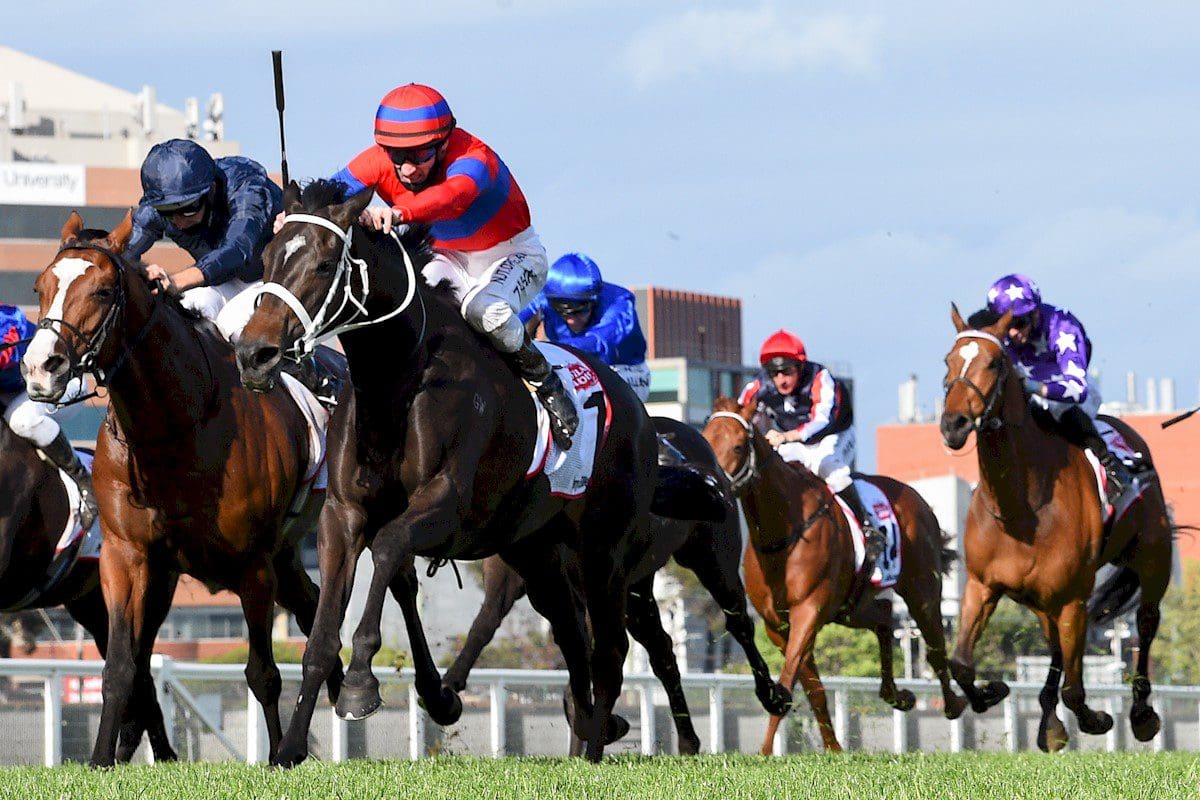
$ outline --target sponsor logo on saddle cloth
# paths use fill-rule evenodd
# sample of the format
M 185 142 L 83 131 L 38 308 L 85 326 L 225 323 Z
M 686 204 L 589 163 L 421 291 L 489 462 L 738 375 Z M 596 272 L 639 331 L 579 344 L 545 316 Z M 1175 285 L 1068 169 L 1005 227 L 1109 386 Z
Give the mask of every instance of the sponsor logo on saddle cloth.
M 306 421 L 309 433 L 309 452 L 308 465 L 289 512 L 293 514 L 299 514 L 312 494 L 326 492 L 328 478 L 326 454 L 326 436 L 329 417 L 329 412 L 306 387 L 293 376 L 287 373 L 281 373 L 280 379 L 297 405 Z
M 1137 481 L 1127 488 L 1118 500 L 1115 508 L 1107 502 L 1107 473 L 1096 456 L 1089 450 L 1084 450 L 1085 454 L 1093 470 L 1097 481 L 1099 502 L 1101 507 L 1104 525 L 1108 525 L 1123 516 L 1141 497 L 1149 487 L 1149 482 Z M 1131 448 L 1118 431 L 1102 419 L 1095 419 L 1097 430 L 1106 443 L 1110 452 L 1128 465 L 1137 459 L 1138 453 Z
M 855 477 L 854 482 L 865 508 L 869 509 L 876 527 L 884 534 L 885 546 L 875 565 L 871 578 L 871 585 L 879 589 L 886 589 L 894 586 L 898 579 L 901 567 L 901 553 L 899 527 L 892 505 L 881 489 L 867 479 Z M 865 559 L 865 538 L 858 520 L 847 504 L 835 495 L 851 529 L 856 571 L 862 568 Z
M 540 349 L 559 376 L 574 404 L 579 418 L 579 423 L 569 450 L 562 452 L 552 441 L 548 413 L 532 391 L 530 395 L 537 417 L 538 431 L 527 479 L 541 473 L 549 478 L 552 495 L 573 498 L 581 496 L 586 490 L 593 472 L 596 455 L 608 433 L 612 417 L 611 405 L 595 371 L 572 352 L 551 343 L 539 341 L 534 344 Z
M 82 539 L 76 559 L 97 560 L 100 554 L 101 538 L 98 518 L 94 521 L 89 530 L 85 531 L 80 527 L 80 499 L 79 490 L 74 481 L 60 469 L 58 474 L 68 496 L 69 515 L 62 534 L 56 546 L 56 555 L 60 554 Z M 90 475 L 92 469 L 93 455 L 85 451 L 77 450 L 78 456 Z

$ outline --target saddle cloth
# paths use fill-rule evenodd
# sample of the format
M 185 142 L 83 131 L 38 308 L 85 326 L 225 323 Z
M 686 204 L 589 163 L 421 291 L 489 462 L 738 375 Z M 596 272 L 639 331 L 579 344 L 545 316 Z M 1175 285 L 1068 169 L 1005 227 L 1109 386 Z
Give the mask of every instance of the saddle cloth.
M 309 452 L 308 465 L 301 485 L 298 489 L 290 510 L 291 514 L 299 514 L 313 493 L 324 493 L 328 484 L 328 476 L 326 456 L 326 436 L 330 413 L 299 380 L 287 373 L 281 373 L 280 378 L 303 415 L 307 423 L 309 432 Z
M 612 410 L 606 394 L 594 370 L 570 351 L 548 342 L 540 341 L 534 343 L 541 350 L 561 380 L 576 409 L 580 421 L 570 448 L 564 452 L 553 442 L 550 430 L 549 415 L 534 393 L 530 394 L 537 418 L 538 430 L 527 479 L 543 473 L 549 479 L 552 495 L 569 498 L 579 497 L 586 491 L 594 468 L 596 454 L 602 446 L 611 424 Z
M 899 525 L 890 501 L 877 485 L 863 477 L 855 477 L 854 482 L 864 506 L 870 513 L 876 526 L 884 534 L 885 546 L 875 565 L 871 578 L 871 585 L 881 589 L 893 587 L 898 579 L 901 568 L 901 553 Z M 851 529 L 856 570 L 861 569 L 865 560 L 865 539 L 859 520 L 846 503 L 835 495 Z
M 1116 508 L 1107 501 L 1108 476 L 1106 471 L 1100 463 L 1098 457 L 1089 450 L 1085 450 L 1085 455 L 1091 465 L 1097 481 L 1098 494 L 1104 525 L 1110 525 L 1125 514 L 1145 492 L 1149 488 L 1150 482 L 1134 481 L 1117 500 Z M 1132 464 L 1139 454 L 1131 448 L 1118 431 L 1103 419 L 1095 419 L 1096 428 L 1107 445 L 1110 452 L 1127 465 Z
M 69 514 L 64 529 L 56 546 L 56 554 L 60 554 L 72 546 L 82 537 L 83 541 L 80 545 L 76 559 L 98 560 L 100 552 L 101 538 L 98 518 L 85 532 L 80 525 L 80 497 L 77 485 L 65 472 L 59 469 L 59 476 L 68 497 Z M 89 473 L 92 471 L 93 453 L 77 449 L 77 454 Z

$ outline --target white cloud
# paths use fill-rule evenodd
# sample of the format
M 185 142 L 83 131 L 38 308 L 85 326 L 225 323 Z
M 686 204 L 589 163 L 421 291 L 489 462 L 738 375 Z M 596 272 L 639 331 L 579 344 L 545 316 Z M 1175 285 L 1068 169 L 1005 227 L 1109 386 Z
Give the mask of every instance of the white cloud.
M 788 71 L 799 67 L 811 69 L 829 66 L 853 74 L 869 74 L 876 68 L 881 18 L 875 15 L 811 14 L 764 5 L 751 10 L 690 10 L 679 15 L 662 19 L 637 32 L 627 46 L 623 60 L 624 68 L 639 87 L 698 74 L 710 69 L 732 70 L 755 73 Z

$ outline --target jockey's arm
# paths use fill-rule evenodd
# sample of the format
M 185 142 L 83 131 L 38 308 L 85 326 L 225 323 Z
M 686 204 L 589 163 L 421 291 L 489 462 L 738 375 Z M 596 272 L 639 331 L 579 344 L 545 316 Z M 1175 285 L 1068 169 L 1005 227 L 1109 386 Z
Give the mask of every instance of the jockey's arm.
M 230 218 L 221 241 L 214 249 L 197 260 L 195 264 L 175 276 L 175 283 L 180 290 L 202 285 L 219 285 L 233 278 L 254 259 L 257 245 L 272 218 L 273 205 L 271 195 L 266 186 L 249 185 L 241 187 L 230 199 Z M 185 281 L 191 285 L 185 287 L 180 282 L 180 276 L 186 274 Z
M 447 179 L 441 183 L 423 190 L 419 193 L 406 192 L 394 200 L 392 207 L 397 216 L 395 222 L 431 223 L 455 219 L 464 214 L 487 184 L 481 184 L 475 169 L 470 173 L 448 173 Z M 482 175 L 486 178 L 487 173 L 485 168 Z M 459 162 L 451 166 L 452 171 Z
M 795 436 L 791 441 L 808 442 L 821 434 L 836 417 L 835 411 L 840 400 L 840 392 L 835 380 L 829 370 L 822 368 L 814 378 L 811 386 L 812 398 L 810 419 L 790 434 Z
M 133 231 L 124 251 L 126 256 L 136 261 L 144 254 L 158 241 L 162 238 L 165 232 L 165 227 L 159 214 L 152 206 L 139 206 L 133 213 Z

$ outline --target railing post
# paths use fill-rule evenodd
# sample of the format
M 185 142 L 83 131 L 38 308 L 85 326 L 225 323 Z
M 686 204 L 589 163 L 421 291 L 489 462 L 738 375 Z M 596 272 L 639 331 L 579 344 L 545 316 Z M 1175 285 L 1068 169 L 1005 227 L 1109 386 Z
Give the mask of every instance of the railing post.
M 725 729 L 724 720 L 723 685 L 717 684 L 710 689 L 710 752 L 715 754 L 725 752 Z
M 341 762 L 346 760 L 348 756 L 348 723 L 339 717 L 335 709 L 330 709 L 331 723 L 330 750 L 329 759 L 334 762 Z
M 1106 710 L 1113 719 L 1113 725 L 1106 735 L 1106 748 L 1108 752 L 1115 752 L 1121 749 L 1122 743 L 1122 730 L 1121 719 L 1123 711 L 1123 703 L 1120 695 L 1109 695 L 1106 699 Z
M 44 765 L 48 767 L 57 766 L 62 763 L 62 675 L 56 670 L 52 670 L 44 680 L 44 714 L 43 718 L 44 740 Z
M 950 721 L 950 751 L 956 753 L 963 751 L 964 737 L 964 721 L 962 716 L 958 718 Z
M 849 712 L 849 692 L 847 688 L 833 689 L 834 709 L 834 729 L 835 735 L 844 748 L 848 748 Z
M 789 722 L 790 712 L 782 717 L 772 743 L 772 753 L 776 756 L 786 756 L 788 753 L 787 730 Z
M 173 749 L 175 746 L 175 705 L 171 687 L 174 677 L 174 661 L 171 657 L 156 653 L 151 655 L 151 666 L 154 679 L 156 694 L 162 712 L 167 739 Z M 153 747 L 146 747 L 146 763 L 155 763 Z
M 639 695 L 640 732 L 641 746 L 641 752 L 645 755 L 654 755 L 656 750 L 656 724 L 653 693 L 654 689 L 653 684 L 646 682 L 640 682 L 638 687 Z
M 491 752 L 493 757 L 500 758 L 506 756 L 506 708 L 507 692 L 503 681 L 498 680 L 490 685 L 490 702 Z
M 1004 727 L 1006 742 L 1006 749 L 1010 752 L 1018 752 L 1020 745 L 1018 725 L 1018 716 L 1017 699 L 1015 695 L 1011 694 L 1003 700 Z
M 408 691 L 409 703 L 409 754 L 410 760 L 418 760 L 424 756 L 426 747 L 425 736 L 425 722 L 424 711 L 419 704 L 419 698 L 415 684 L 411 684 Z
M 264 713 L 253 691 L 247 688 L 247 718 L 246 729 L 247 733 L 246 752 L 246 763 L 251 764 L 261 763 L 266 759 L 268 750 L 265 741 L 265 720 Z
M 908 729 L 906 713 L 894 708 L 892 713 L 893 725 L 893 751 L 897 754 L 903 754 L 908 752 Z

